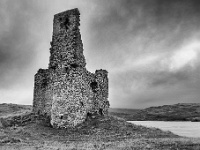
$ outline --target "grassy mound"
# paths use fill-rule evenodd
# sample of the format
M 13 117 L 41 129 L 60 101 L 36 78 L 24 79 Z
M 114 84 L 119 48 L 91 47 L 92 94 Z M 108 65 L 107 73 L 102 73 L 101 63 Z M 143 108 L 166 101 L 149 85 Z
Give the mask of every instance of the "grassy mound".
M 152 149 L 156 150 L 165 149 L 180 149 L 178 148 L 189 149 L 200 148 L 200 139 L 193 140 L 188 138 L 182 138 L 170 132 L 165 132 L 155 128 L 148 128 L 140 126 L 125 122 L 124 120 L 113 116 L 106 117 L 99 117 L 94 119 L 90 119 L 75 128 L 65 129 L 56 129 L 36 123 L 31 123 L 24 126 L 12 127 L 4 128 L 0 128 L 0 149 L 17 149 L 24 150 L 22 149 L 58 150 L 62 150 L 69 149 L 74 150 L 79 149 L 83 150 L 84 149 L 108 149 L 112 150 L 119 149 Z
M 75 128 L 61 129 L 56 129 L 36 123 L 31 123 L 24 126 L 12 127 L 5 128 L 0 130 L 0 146 L 8 146 L 7 144 L 11 145 L 16 146 L 16 145 L 24 147 L 24 145 L 34 146 L 37 145 L 44 147 L 44 143 L 49 143 L 50 141 L 54 143 L 55 141 L 62 144 L 71 142 L 76 143 L 82 144 L 95 143 L 107 143 L 111 142 L 112 143 L 118 141 L 118 142 L 132 139 L 143 138 L 174 138 L 179 137 L 170 132 L 164 132 L 158 129 L 154 128 L 148 128 L 141 126 L 136 125 L 126 122 L 122 119 L 111 116 L 106 117 L 97 117 L 94 119 L 90 118 L 85 122 Z
M 49 126 L 45 126 L 39 121 L 31 122 L 24 124 L 20 126 L 16 125 L 11 127 L 4 128 L 0 127 L 0 150 L 12 150 L 16 149 L 25 150 L 25 149 L 32 150 L 38 149 L 39 150 L 71 150 L 82 149 L 80 150 L 89 149 L 93 150 L 96 149 L 102 150 L 103 149 L 115 150 L 118 149 L 151 149 L 155 150 L 166 149 L 200 149 L 200 139 L 196 139 L 186 138 L 180 137 L 170 132 L 165 132 L 159 129 L 155 128 L 149 128 L 132 124 L 127 122 L 123 119 L 117 117 L 111 116 L 104 117 L 96 116 L 96 118 L 90 118 L 82 124 L 78 125 L 76 128 L 60 129 L 55 129 Z
M 12 104 L 2 103 L 4 104 L 0 104 L 0 117 L 6 117 L 16 115 L 18 115 L 22 113 L 30 112 L 32 110 L 32 106 L 30 105 L 24 105 Z

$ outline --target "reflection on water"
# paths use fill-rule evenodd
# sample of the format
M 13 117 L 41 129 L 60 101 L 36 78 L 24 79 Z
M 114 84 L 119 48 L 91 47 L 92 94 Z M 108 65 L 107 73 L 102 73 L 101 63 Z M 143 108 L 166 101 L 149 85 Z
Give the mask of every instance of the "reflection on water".
M 183 122 L 179 121 L 181 122 L 163 121 L 127 121 L 133 123 L 137 125 L 141 125 L 149 127 L 154 127 L 167 131 L 167 130 L 172 132 L 176 134 L 181 136 L 194 137 L 200 137 L 200 122 Z

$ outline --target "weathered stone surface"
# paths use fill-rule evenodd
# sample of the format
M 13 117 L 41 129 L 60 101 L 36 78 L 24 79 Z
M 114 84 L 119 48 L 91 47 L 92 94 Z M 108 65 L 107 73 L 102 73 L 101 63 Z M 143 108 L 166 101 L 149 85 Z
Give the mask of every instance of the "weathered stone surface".
M 107 115 L 109 106 L 108 95 L 108 72 L 105 70 L 98 70 L 94 73 L 87 71 L 86 66 L 85 58 L 83 54 L 83 46 L 79 29 L 80 21 L 80 14 L 78 9 L 73 9 L 68 11 L 62 12 L 54 16 L 53 33 L 50 51 L 50 60 L 48 69 L 39 69 L 35 76 L 33 110 L 35 114 L 48 117 L 52 127 L 73 127 L 83 122 L 87 119 L 88 115 L 96 114 L 101 115 Z

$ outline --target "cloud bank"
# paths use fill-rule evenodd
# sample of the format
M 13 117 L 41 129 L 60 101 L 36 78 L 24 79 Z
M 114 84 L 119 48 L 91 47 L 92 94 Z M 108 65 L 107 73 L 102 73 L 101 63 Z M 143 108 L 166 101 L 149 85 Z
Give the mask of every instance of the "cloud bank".
M 142 108 L 154 105 L 172 104 L 182 102 L 200 102 L 199 98 L 200 74 L 199 68 L 200 64 L 199 60 L 200 56 L 200 1 L 196 0 L 100 0 L 73 1 L 71 0 L 48 1 L 30 0 L 31 1 L 19 0 L 13 1 L 9 0 L 0 2 L 0 18 L 1 22 L 0 27 L 0 94 L 2 95 L 0 102 L 10 102 L 32 104 L 33 81 L 33 77 L 38 68 L 46 68 L 48 64 L 49 50 L 51 38 L 53 14 L 72 8 L 78 7 L 81 13 L 81 31 L 84 48 L 84 52 L 87 62 L 87 68 L 91 71 L 102 68 L 109 70 L 110 91 L 109 98 L 112 107 Z

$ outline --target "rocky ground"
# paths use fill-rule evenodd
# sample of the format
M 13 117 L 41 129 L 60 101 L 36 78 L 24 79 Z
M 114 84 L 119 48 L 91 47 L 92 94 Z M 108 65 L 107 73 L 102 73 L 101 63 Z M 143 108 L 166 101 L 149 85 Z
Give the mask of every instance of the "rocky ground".
M 54 129 L 48 126 L 44 126 L 44 125 L 38 122 L 31 122 L 25 125 L 21 126 L 4 127 L 0 127 L 0 150 L 13 150 L 11 149 L 21 150 L 29 149 L 36 150 L 64 150 L 69 149 L 73 150 L 80 149 L 100 149 L 98 150 L 107 149 L 111 150 L 132 149 L 150 149 L 154 150 L 169 149 L 179 149 L 183 150 L 186 149 L 190 150 L 194 149 L 199 150 L 200 148 L 200 139 L 196 138 L 192 138 L 180 137 L 170 132 L 165 132 L 161 130 L 154 128 L 148 128 L 128 123 L 123 119 L 117 117 L 111 116 L 106 117 L 98 117 L 94 119 L 91 118 L 83 124 L 78 126 L 73 129 Z

